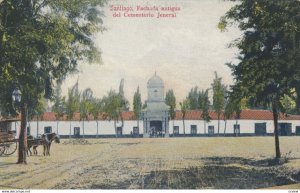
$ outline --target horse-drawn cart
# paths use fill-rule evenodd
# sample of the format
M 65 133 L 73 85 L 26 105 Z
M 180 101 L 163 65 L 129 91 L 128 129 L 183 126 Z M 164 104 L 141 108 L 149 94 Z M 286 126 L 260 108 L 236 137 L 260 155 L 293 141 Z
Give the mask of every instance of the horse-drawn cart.
M 0 156 L 3 155 L 10 155 L 14 153 L 17 149 L 17 145 L 18 139 L 16 139 L 16 132 L 11 130 L 11 120 L 7 121 L 0 121 Z

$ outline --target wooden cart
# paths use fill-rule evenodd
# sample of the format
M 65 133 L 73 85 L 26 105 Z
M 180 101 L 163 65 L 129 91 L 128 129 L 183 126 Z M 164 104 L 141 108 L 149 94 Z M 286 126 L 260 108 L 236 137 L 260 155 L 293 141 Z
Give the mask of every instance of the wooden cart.
M 17 140 L 16 138 L 16 131 L 12 131 L 11 128 L 11 121 L 0 121 L 0 156 L 5 155 L 10 155 L 14 153 L 17 149 L 18 138 Z

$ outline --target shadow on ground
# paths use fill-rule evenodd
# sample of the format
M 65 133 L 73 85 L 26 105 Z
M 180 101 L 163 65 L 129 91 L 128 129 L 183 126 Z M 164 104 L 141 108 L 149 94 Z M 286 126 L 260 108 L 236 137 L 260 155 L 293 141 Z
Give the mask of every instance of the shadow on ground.
M 279 166 L 283 165 L 289 161 L 289 158 L 285 157 L 281 158 L 282 159 L 269 158 L 257 160 L 255 159 L 248 159 L 240 157 L 207 157 L 199 159 L 205 161 L 206 164 L 228 165 L 233 164 L 238 164 L 246 166 L 263 167 Z
M 289 161 L 286 159 L 269 159 L 255 160 L 236 157 L 212 157 L 210 158 L 202 158 L 205 164 L 201 167 L 192 167 L 182 170 L 153 171 L 145 177 L 143 181 L 139 184 L 140 188 L 149 189 L 253 189 L 292 184 L 300 181 L 300 171 L 293 173 L 283 165 Z
M 178 170 L 158 170 L 142 175 L 133 175 L 128 179 L 123 178 L 116 181 L 110 181 L 106 183 L 98 183 L 97 180 L 81 188 L 94 189 L 138 189 L 255 189 L 300 183 L 300 170 L 293 171 L 285 165 L 289 160 L 285 158 L 279 160 L 273 159 L 261 159 L 257 160 L 253 159 L 247 159 L 239 157 L 206 157 L 199 159 L 199 162 L 203 163 L 204 165 L 197 167 L 190 167 Z M 89 171 L 94 171 L 97 173 L 104 168 L 93 168 Z M 65 185 L 60 186 L 65 188 Z

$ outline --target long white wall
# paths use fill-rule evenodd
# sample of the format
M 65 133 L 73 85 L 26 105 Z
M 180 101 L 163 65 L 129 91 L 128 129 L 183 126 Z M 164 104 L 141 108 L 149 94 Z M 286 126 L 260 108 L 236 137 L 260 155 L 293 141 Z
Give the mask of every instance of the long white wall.
M 74 135 L 74 127 L 80 127 L 80 135 L 97 135 L 97 121 L 57 121 L 33 121 L 28 124 L 30 128 L 30 134 L 34 136 L 44 133 L 44 127 L 51 127 L 53 132 L 57 133 L 60 135 Z M 274 125 L 272 120 L 238 120 L 238 124 L 240 125 L 240 134 L 255 134 L 255 123 L 266 123 L 267 128 L 266 129 L 268 134 L 273 133 Z M 191 125 L 197 125 L 197 134 L 208 134 L 208 126 L 214 126 L 214 133 L 216 134 L 218 131 L 218 121 L 214 120 L 210 122 L 205 124 L 206 128 L 204 129 L 204 120 L 185 120 L 185 134 L 191 134 Z M 98 121 L 98 135 L 115 135 L 115 129 L 113 121 Z M 124 121 L 123 135 L 130 135 L 133 130 L 133 127 L 137 127 L 137 121 Z M 169 123 L 169 133 L 173 135 L 173 126 L 179 126 L 179 133 L 183 134 L 183 120 L 171 120 Z M 236 122 L 235 120 L 228 120 L 226 127 L 226 134 L 232 134 L 234 133 L 233 129 Z M 300 121 L 296 120 L 290 121 L 279 121 L 279 123 L 292 123 L 292 133 L 295 133 L 296 126 L 300 126 Z M 19 134 L 20 122 L 12 123 L 12 130 L 17 130 L 17 137 Z M 220 120 L 220 133 L 223 134 L 225 127 L 225 122 L 222 120 Z M 140 130 L 139 131 L 141 135 L 143 132 L 143 121 L 139 121 Z M 119 126 L 122 124 L 118 121 L 117 126 Z
M 240 126 L 240 133 L 245 134 L 254 134 L 255 132 L 255 123 L 266 123 L 266 127 L 267 133 L 273 133 L 274 131 L 274 124 L 272 120 L 239 120 L 236 122 L 236 120 L 227 120 L 226 127 L 226 134 L 232 134 L 234 133 L 233 129 L 235 124 L 239 124 Z M 185 133 L 187 134 L 191 134 L 191 125 L 197 125 L 197 134 L 207 134 L 208 132 L 208 126 L 214 126 L 214 132 L 217 133 L 218 131 L 218 121 L 216 120 L 210 121 L 209 123 L 205 123 L 206 129 L 204 129 L 204 121 L 202 120 L 185 120 Z M 293 120 L 289 121 L 283 120 L 284 121 L 279 121 L 279 123 L 291 123 L 292 125 L 292 133 L 295 133 L 296 127 L 296 126 L 300 126 L 300 120 Z M 179 133 L 182 134 L 183 132 L 183 121 L 181 120 L 175 120 L 174 122 L 174 126 L 179 126 Z M 225 127 L 225 121 L 221 120 L 220 121 L 219 133 L 224 133 Z M 173 121 L 170 121 L 169 126 L 170 124 L 170 133 L 173 133 Z

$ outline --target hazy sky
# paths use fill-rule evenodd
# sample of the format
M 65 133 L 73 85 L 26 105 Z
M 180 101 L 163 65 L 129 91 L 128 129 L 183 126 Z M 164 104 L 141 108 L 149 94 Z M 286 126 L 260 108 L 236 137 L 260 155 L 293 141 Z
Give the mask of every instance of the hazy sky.
M 103 65 L 97 65 L 83 64 L 79 66 L 80 73 L 69 77 L 65 82 L 63 86 L 63 94 L 67 94 L 67 89 L 76 82 L 79 77 L 79 87 L 82 89 L 89 87 L 94 91 L 94 95 L 100 97 L 107 93 L 111 89 L 118 90 L 119 83 L 122 77 L 125 79 L 125 95 L 132 105 L 132 98 L 137 86 L 140 86 L 143 101 L 147 98 L 147 81 L 156 72 L 165 81 L 165 90 L 173 89 L 178 101 L 186 97 L 187 93 L 192 87 L 197 86 L 201 89 L 205 89 L 209 87 L 214 77 L 214 71 L 216 71 L 226 84 L 231 84 L 232 80 L 231 73 L 228 67 L 224 65 L 227 62 L 234 60 L 236 56 L 236 50 L 227 48 L 227 45 L 241 34 L 235 29 L 230 29 L 228 32 L 222 33 L 217 28 L 218 19 L 234 4 L 220 0 L 113 0 L 104 9 L 104 26 L 108 29 L 104 33 L 98 34 L 95 38 L 96 43 L 102 51 Z M 176 14 L 177 18 L 113 18 L 112 13 L 109 9 L 109 5 L 138 6 L 178 6 L 181 10 Z

